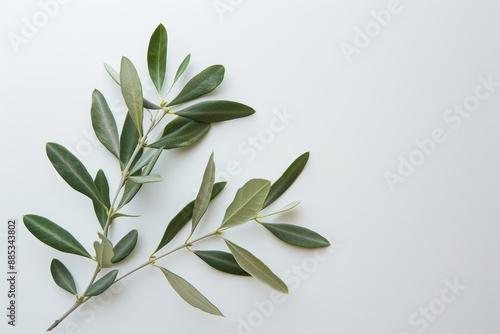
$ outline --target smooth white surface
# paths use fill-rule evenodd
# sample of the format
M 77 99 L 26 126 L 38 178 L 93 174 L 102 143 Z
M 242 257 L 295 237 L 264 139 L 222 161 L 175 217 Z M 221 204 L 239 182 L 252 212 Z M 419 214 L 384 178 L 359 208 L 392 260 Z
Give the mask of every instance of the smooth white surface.
M 215 62 L 226 65 L 226 80 L 213 97 L 236 100 L 253 106 L 258 112 L 250 118 L 216 125 L 205 139 L 189 151 L 168 152 L 157 165 L 157 171 L 165 176 L 162 184 L 148 186 L 126 212 L 143 215 L 140 219 L 121 221 L 111 236 L 117 238 L 136 226 L 141 228 L 141 241 L 134 259 L 124 265 L 128 270 L 148 256 L 170 218 L 195 195 L 209 153 L 214 150 L 219 171 L 236 161 L 240 168 L 207 215 L 205 232 L 217 224 L 237 188 L 252 176 L 275 179 L 294 158 L 305 151 L 311 151 L 311 159 L 301 178 L 275 206 L 303 199 L 295 214 L 272 220 L 302 224 L 330 237 L 336 248 L 322 263 L 310 259 L 314 252 L 293 249 L 279 243 L 255 225 L 232 231 L 230 236 L 263 259 L 278 274 L 288 276 L 296 288 L 285 301 L 261 317 L 256 304 L 270 299 L 271 291 L 254 281 L 218 274 L 185 252 L 162 263 L 188 279 L 220 307 L 227 318 L 210 317 L 183 303 L 156 269 L 145 269 L 127 282 L 127 289 L 96 300 L 66 320 L 54 333 L 293 333 L 393 334 L 416 333 L 499 333 L 500 270 L 499 266 L 500 134 L 500 86 L 455 130 L 442 117 L 448 108 L 474 94 L 480 76 L 500 81 L 499 3 L 495 1 L 400 0 L 401 11 L 348 63 L 340 48 L 343 42 L 352 44 L 358 27 L 363 29 L 374 20 L 370 12 L 385 9 L 391 1 L 229 1 L 67 1 L 39 32 L 15 52 L 9 41 L 9 33 L 21 34 L 24 18 L 30 19 L 42 9 L 37 1 L 4 0 L 0 5 L 2 128 L 2 161 L 1 220 L 33 212 L 50 218 L 80 237 L 87 248 L 95 238 L 96 224 L 89 201 L 69 188 L 52 169 L 43 149 L 46 141 L 55 141 L 79 152 L 91 173 L 102 167 L 116 186 L 117 169 L 106 149 L 93 143 L 89 112 L 91 91 L 100 88 L 122 121 L 125 113 L 119 91 L 101 66 L 104 61 L 116 67 L 124 54 L 138 66 L 148 97 L 155 98 L 147 78 L 145 52 L 150 35 L 160 21 L 169 31 L 169 69 L 170 76 L 187 53 L 193 54 L 186 78 Z M 14 329 L 2 323 L 3 333 L 40 333 L 72 303 L 72 298 L 53 284 L 48 268 L 51 258 L 58 257 L 78 276 L 78 287 L 83 288 L 92 270 L 91 263 L 42 246 L 22 226 L 19 230 L 20 270 L 18 327 Z M 415 140 L 429 138 L 435 128 L 441 128 L 448 139 L 392 193 L 383 173 L 397 171 L 400 155 L 407 159 L 416 149 Z M 270 126 L 276 111 L 295 116 L 256 156 L 238 151 L 238 147 Z M 467 288 L 449 304 L 443 304 L 441 291 L 456 279 Z M 296 265 L 312 269 L 305 279 L 289 272 Z M 233 9 L 219 16 L 214 4 L 227 3 Z M 437 312 L 426 319 L 418 313 L 429 306 Z M 206 242 L 202 248 L 221 247 L 220 243 Z M 243 331 L 240 321 L 256 324 Z

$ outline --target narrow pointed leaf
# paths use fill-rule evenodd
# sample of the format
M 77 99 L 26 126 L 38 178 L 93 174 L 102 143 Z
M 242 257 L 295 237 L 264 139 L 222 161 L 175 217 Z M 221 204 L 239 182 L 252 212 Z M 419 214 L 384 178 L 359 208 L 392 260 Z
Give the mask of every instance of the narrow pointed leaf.
M 157 267 L 162 271 L 164 275 L 167 279 L 170 284 L 179 295 L 182 298 L 189 304 L 192 306 L 210 314 L 221 316 L 223 315 L 218 308 L 214 305 L 193 286 L 183 278 L 162 267 Z
M 126 235 L 115 245 L 114 250 L 114 256 L 111 260 L 112 263 L 117 263 L 123 260 L 129 256 L 134 249 L 137 243 L 138 239 L 138 231 L 134 229 Z
M 141 216 L 139 215 L 135 215 L 120 213 L 115 213 L 111 216 L 114 218 L 112 219 L 121 217 L 128 218 L 137 218 Z
M 120 75 L 121 88 L 123 97 L 128 108 L 128 113 L 130 116 L 140 135 L 142 135 L 143 107 L 143 103 L 142 86 L 137 71 L 131 61 L 127 57 L 122 57 Z
M 106 70 L 111 77 L 117 84 L 121 86 L 120 79 L 120 74 L 109 65 L 105 63 L 104 62 L 104 66 Z M 163 108 L 151 102 L 144 98 L 143 99 L 143 107 L 147 109 L 158 110 Z
M 165 78 L 167 57 L 167 47 L 168 39 L 167 32 L 164 26 L 161 23 L 156 29 L 152 35 L 150 41 L 147 54 L 147 60 L 149 73 L 152 80 L 159 94 L 161 94 L 163 83 Z
M 198 256 L 199 258 L 212 267 L 220 271 L 231 274 L 235 275 L 246 276 L 251 276 L 246 271 L 242 269 L 236 261 L 234 257 L 231 253 L 220 251 L 194 251 L 194 254 Z
M 313 231 L 303 227 L 294 225 L 286 224 L 278 224 L 262 223 L 263 226 L 279 239 L 289 244 L 296 246 L 307 248 L 319 248 L 329 246 L 330 242 L 325 238 L 319 234 Z
M 121 165 L 122 171 L 128 163 L 132 155 L 138 144 L 139 140 L 139 134 L 129 114 L 127 114 L 123 126 L 120 138 L 120 159 Z M 138 160 L 142 154 L 142 151 L 136 159 Z
M 205 213 L 211 200 L 211 196 L 214 184 L 215 176 L 215 171 L 214 154 L 213 151 L 207 164 L 199 191 L 195 200 L 192 217 L 192 226 L 191 235 L 192 235 L 202 217 Z
M 130 176 L 129 179 L 130 180 L 138 184 L 153 183 L 162 181 L 162 179 L 160 175 L 158 174 L 150 174 L 152 175 L 138 176 Z
M 108 268 L 112 267 L 113 263 L 111 259 L 114 257 L 114 252 L 112 244 L 107 237 L 100 233 L 98 235 L 102 242 L 95 241 L 93 245 L 96 253 L 96 259 L 98 263 L 101 268 Z
M 74 279 L 72 275 L 69 270 L 65 267 L 63 263 L 56 259 L 53 259 L 51 263 L 50 269 L 52 277 L 54 281 L 58 286 L 72 294 L 77 296 L 77 290 Z
M 181 91 L 168 105 L 169 106 L 175 105 L 190 101 L 209 93 L 215 89 L 223 80 L 225 71 L 224 66 L 220 65 L 213 65 L 205 69 L 190 80 L 184 87 Z
M 96 89 L 93 93 L 92 97 L 91 114 L 92 125 L 98 139 L 113 155 L 119 158 L 120 147 L 116 122 L 107 102 L 103 95 Z
M 191 54 L 188 54 L 179 66 L 176 73 L 172 86 L 176 85 L 175 84 L 185 71 L 187 68 L 189 64 L 191 56 Z
M 287 169 L 277 181 L 272 184 L 271 189 L 264 203 L 263 208 L 265 208 L 275 201 L 278 198 L 290 187 L 301 173 L 305 166 L 309 158 L 309 152 L 306 152 L 297 158 Z
M 238 264 L 247 272 L 251 275 L 270 287 L 281 293 L 288 293 L 288 288 L 286 284 L 277 276 L 260 260 L 248 251 L 241 247 L 226 239 L 225 240 L 226 244 L 233 255 Z
M 92 259 L 92 257 L 80 243 L 67 231 L 55 223 L 44 217 L 32 214 L 23 216 L 23 220 L 26 227 L 36 238 L 47 245 L 56 249 L 62 252 L 75 254 Z
M 183 117 L 178 117 L 167 124 L 160 139 L 147 146 L 154 148 L 172 149 L 176 148 L 189 146 L 200 140 L 210 129 L 211 125 L 209 124 L 197 122 Z
M 239 189 L 238 190 L 233 201 L 227 209 L 222 223 L 219 229 L 227 229 L 244 223 L 256 217 L 262 207 L 262 205 L 270 189 L 270 181 L 262 179 L 252 179 Z
M 277 211 L 266 214 L 258 217 L 262 218 L 265 217 L 269 217 L 275 215 L 289 211 L 293 209 L 298 206 L 301 202 L 302 201 L 295 201 L 283 207 Z
M 84 294 L 85 297 L 90 297 L 99 295 L 106 291 L 114 282 L 118 273 L 118 269 L 117 271 L 116 269 L 109 272 L 94 283 L 89 288 Z
M 161 150 L 155 149 L 146 149 L 145 151 L 144 149 L 142 156 L 136 161 L 130 171 L 130 174 L 134 174 L 137 172 L 142 170 L 142 168 L 149 164 L 156 156 L 161 154 Z
M 108 216 L 106 208 L 109 208 L 110 204 L 109 187 L 107 179 L 103 171 L 100 169 L 97 173 L 95 178 L 94 183 L 102 198 L 105 205 L 105 207 L 94 201 L 93 202 L 94 210 L 97 218 L 102 228 L 104 229 Z
M 104 205 L 103 201 L 97 189 L 91 176 L 81 161 L 68 150 L 59 144 L 53 143 L 46 143 L 46 152 L 49 159 L 56 170 L 63 179 L 75 190 L 87 196 L 94 201 Z
M 245 117 L 255 113 L 254 109 L 246 105 L 237 102 L 221 100 L 215 100 L 211 101 L 204 101 L 190 106 L 176 112 L 177 116 L 182 116 L 203 123 L 215 123 Z
M 193 200 L 188 204 L 170 221 L 158 246 L 154 253 L 158 252 L 162 248 L 168 244 L 180 231 L 187 223 L 191 220 L 195 201 Z M 211 200 L 213 199 L 220 193 L 227 183 L 228 182 L 219 182 L 214 184 L 212 191 Z

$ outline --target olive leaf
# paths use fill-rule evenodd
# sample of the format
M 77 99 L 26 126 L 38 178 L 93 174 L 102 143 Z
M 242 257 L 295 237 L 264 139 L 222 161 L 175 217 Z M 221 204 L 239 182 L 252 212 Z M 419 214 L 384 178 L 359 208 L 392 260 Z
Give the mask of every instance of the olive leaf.
M 223 316 L 223 315 L 215 305 L 214 305 L 193 286 L 187 281 L 183 278 L 177 275 L 163 267 L 158 266 L 171 285 L 178 294 L 182 298 L 190 305 L 203 311 L 214 315 Z
M 161 137 L 156 141 L 148 145 L 148 147 L 170 149 L 189 146 L 201 139 L 209 130 L 212 125 L 198 122 L 182 117 L 177 117 L 168 123 L 164 129 Z
M 73 235 L 58 225 L 46 218 L 38 215 L 29 214 L 23 216 L 23 221 L 27 229 L 39 240 L 49 246 L 62 252 L 75 254 L 92 259 L 92 257 L 81 244 L 77 241 Z
M 110 206 L 109 185 L 107 179 L 103 171 L 100 168 L 94 179 L 94 183 L 103 200 L 105 207 L 94 201 L 93 202 L 94 210 L 97 218 L 102 228 L 104 229 L 108 218 L 107 208 L 111 207 Z
M 50 268 L 51 274 L 54 281 L 58 286 L 72 294 L 77 296 L 77 290 L 73 276 L 63 263 L 57 259 L 53 259 L 51 263 Z
M 264 215 L 259 215 L 258 218 L 261 218 L 268 217 L 286 212 L 291 210 L 298 206 L 301 202 L 302 201 L 295 201 L 291 203 L 290 203 L 278 210 Z
M 123 56 L 121 62 L 120 76 L 121 88 L 123 97 L 128 108 L 128 113 L 141 137 L 142 134 L 143 108 L 143 101 L 142 86 L 136 69 L 130 60 Z
M 184 59 L 179 66 L 175 75 L 174 82 L 173 80 L 172 87 L 173 87 L 178 80 L 180 78 L 187 68 L 190 62 L 191 54 L 188 54 Z
M 144 167 L 150 163 L 156 156 L 161 154 L 161 150 L 155 149 L 146 149 L 145 151 L 144 149 L 142 156 L 135 162 L 130 170 L 129 174 L 133 175 L 137 172 L 141 171 Z
M 247 272 L 252 276 L 256 278 L 263 283 L 267 285 L 277 291 L 283 293 L 288 293 L 288 288 L 286 284 L 277 276 L 260 260 L 248 251 L 245 249 L 226 239 L 224 239 L 229 249 L 233 255 L 238 264 Z
M 193 200 L 188 204 L 169 222 L 160 242 L 154 253 L 158 252 L 162 248 L 168 244 L 192 218 L 193 210 L 195 201 Z M 212 200 L 220 193 L 227 183 L 228 182 L 221 182 L 215 183 L 212 190 L 211 199 Z
M 114 255 L 110 262 L 117 263 L 123 260 L 129 256 L 132 252 L 137 244 L 138 238 L 138 231 L 134 229 L 122 238 L 114 247 L 113 252 L 114 250 Z
M 188 238 L 189 239 L 195 230 L 199 222 L 206 211 L 210 202 L 215 179 L 215 174 L 214 153 L 211 154 L 204 173 L 201 185 L 199 191 L 195 200 L 192 217 L 192 228 L 191 233 Z
M 133 154 L 139 142 L 139 133 L 136 128 L 132 119 L 128 113 L 125 119 L 120 137 L 120 162 L 122 171 L 125 168 Z M 142 151 L 136 156 L 136 161 L 139 160 L 142 155 Z
M 301 173 L 307 163 L 309 156 L 309 151 L 300 156 L 291 164 L 277 181 L 272 184 L 271 188 L 267 197 L 262 207 L 265 208 L 275 201 L 278 198 L 290 187 Z
M 49 159 L 56 170 L 63 179 L 74 189 L 90 198 L 90 199 L 103 205 L 105 205 L 96 187 L 92 178 L 86 168 L 77 157 L 64 147 L 56 143 L 49 143 L 46 144 L 46 152 Z
M 270 181 L 262 179 L 252 179 L 239 189 L 238 190 L 233 201 L 226 210 L 225 215 L 219 229 L 227 229 L 244 223 L 256 217 L 262 207 L 262 205 L 270 189 Z
M 180 92 L 167 106 L 171 106 L 179 104 L 190 101 L 209 93 L 215 89 L 223 80 L 225 71 L 224 66 L 220 65 L 212 65 L 205 69 L 190 80 L 184 87 Z
M 93 283 L 87 290 L 84 294 L 84 297 L 91 297 L 99 295 L 106 291 L 114 282 L 118 273 L 118 269 L 114 269 L 106 274 L 98 280 Z
M 235 275 L 246 276 L 251 276 L 244 270 L 243 270 L 237 262 L 232 254 L 227 252 L 214 250 L 206 251 L 200 251 L 199 250 L 194 252 L 199 258 L 212 267 L 220 271 L 231 274 Z
M 329 246 L 330 242 L 325 238 L 316 232 L 303 227 L 294 225 L 286 224 L 279 224 L 261 223 L 262 227 L 263 226 L 279 239 L 289 244 L 296 246 L 307 248 L 319 248 Z
M 112 259 L 114 255 L 113 245 L 112 244 L 107 237 L 100 233 L 98 235 L 102 242 L 95 241 L 93 244 L 96 253 L 95 257 L 98 263 L 100 268 L 110 268 L 113 264 Z
M 158 174 L 149 174 L 151 175 L 137 176 L 130 176 L 129 179 L 130 180 L 133 182 L 138 184 L 153 183 L 162 181 L 162 179 L 160 175 Z
M 190 106 L 175 112 L 176 115 L 188 118 L 198 122 L 207 123 L 215 123 L 245 117 L 255 113 L 254 109 L 246 105 L 237 102 L 221 100 L 214 100 L 212 101 L 204 101 Z
M 147 60 L 149 73 L 152 80 L 159 94 L 161 94 L 163 83 L 165 78 L 167 58 L 167 49 L 168 39 L 167 32 L 162 23 L 156 29 L 152 35 L 150 41 L 147 54 Z
M 96 135 L 99 140 L 115 157 L 119 158 L 120 151 L 120 147 L 116 122 L 107 102 L 101 92 L 95 89 L 92 95 L 91 116 L 92 125 Z

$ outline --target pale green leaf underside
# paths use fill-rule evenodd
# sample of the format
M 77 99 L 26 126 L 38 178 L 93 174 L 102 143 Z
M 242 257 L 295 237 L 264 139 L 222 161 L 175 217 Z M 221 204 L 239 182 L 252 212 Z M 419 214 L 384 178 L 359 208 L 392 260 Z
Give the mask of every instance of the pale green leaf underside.
M 192 221 L 192 227 L 191 234 L 193 233 L 202 217 L 206 211 L 210 202 L 213 186 L 214 186 L 215 174 L 214 153 L 212 152 L 208 162 L 205 170 L 200 188 L 196 198 L 193 210 Z
M 93 245 L 96 253 L 96 259 L 98 263 L 101 268 L 108 268 L 112 267 L 113 263 L 111 260 L 114 256 L 113 246 L 109 239 L 99 232 L 98 235 L 102 242 L 95 241 Z

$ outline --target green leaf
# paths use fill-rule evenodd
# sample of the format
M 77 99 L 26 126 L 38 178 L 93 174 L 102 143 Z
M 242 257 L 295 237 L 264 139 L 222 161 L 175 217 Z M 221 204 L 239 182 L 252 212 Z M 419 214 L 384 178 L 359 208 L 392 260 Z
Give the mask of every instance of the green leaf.
M 141 216 L 139 215 L 135 215 L 127 214 L 116 212 L 112 215 L 113 219 L 116 218 L 122 217 L 127 218 L 137 218 Z
M 108 64 L 106 63 L 104 63 L 104 65 L 105 69 L 112 79 L 119 85 L 121 85 L 120 80 L 120 75 L 115 69 Z
M 106 291 L 114 282 L 118 273 L 118 269 L 116 269 L 109 272 L 91 285 L 84 294 L 84 297 L 91 297 L 99 295 Z
M 119 158 L 120 147 L 116 122 L 107 102 L 102 93 L 95 89 L 92 95 L 91 115 L 92 125 L 98 139 L 113 155 Z
M 237 245 L 226 239 L 225 240 L 226 244 L 240 266 L 251 275 L 272 288 L 279 292 L 284 293 L 288 293 L 288 289 L 287 285 L 266 266 L 262 261 L 257 258 L 247 250 Z
M 259 214 L 258 218 L 270 217 L 271 216 L 286 212 L 291 210 L 298 206 L 301 202 L 302 201 L 295 201 L 283 207 L 277 211 L 269 213 L 270 214 L 260 215 Z
M 143 103 L 142 86 L 137 71 L 131 61 L 127 57 L 122 57 L 120 75 L 121 88 L 123 97 L 128 108 L 128 112 L 140 135 L 142 135 L 143 107 Z
M 140 159 L 139 159 L 135 162 L 130 170 L 130 174 L 133 175 L 137 172 L 141 171 L 143 167 L 147 166 L 152 160 L 157 159 L 162 152 L 158 149 L 154 148 L 152 149 L 148 149 L 144 150 L 144 151 Z
M 112 263 L 117 263 L 123 260 L 129 256 L 134 249 L 137 243 L 138 239 L 138 231 L 134 229 L 126 235 L 115 245 L 114 250 L 114 256 L 111 260 Z
M 138 176 L 130 176 L 129 179 L 130 180 L 133 182 L 138 184 L 153 183 L 162 181 L 162 179 L 160 175 L 158 174 L 150 174 L 152 175 Z
M 192 228 L 191 233 L 189 237 L 193 234 L 199 222 L 206 211 L 210 202 L 215 179 L 215 171 L 214 154 L 213 151 L 207 164 L 199 191 L 195 200 L 192 217 Z
M 46 152 L 49 159 L 56 170 L 63 179 L 75 190 L 87 196 L 94 201 L 104 205 L 103 201 L 89 173 L 81 161 L 68 150 L 59 144 L 53 143 L 46 143 Z
M 223 315 L 216 306 L 215 306 L 205 297 L 193 286 L 183 278 L 173 273 L 165 268 L 158 266 L 165 276 L 170 284 L 179 295 L 182 298 L 190 305 L 203 311 L 214 315 L 223 316 Z
M 255 110 L 248 106 L 237 102 L 221 100 L 216 100 L 212 101 L 204 101 L 190 106 L 176 112 L 175 114 L 203 123 L 212 123 L 225 121 L 245 117 L 254 114 Z
M 168 39 L 167 32 L 164 26 L 161 23 L 156 29 L 152 35 L 150 41 L 147 54 L 147 60 L 149 73 L 152 80 L 159 94 L 161 94 L 163 83 L 165 78 L 167 57 L 167 47 Z
M 263 226 L 279 239 L 289 244 L 296 246 L 307 248 L 318 248 L 325 247 L 330 245 L 330 243 L 327 239 L 315 232 L 306 228 L 299 226 L 287 224 L 279 224 L 261 223 Z
M 109 187 L 107 179 L 103 171 L 100 169 L 97 173 L 95 178 L 94 183 L 101 196 L 106 207 L 104 207 L 100 204 L 94 201 L 93 202 L 94 210 L 97 218 L 102 228 L 104 229 L 106 223 L 108 218 L 107 210 L 105 209 L 110 207 Z
M 120 138 L 120 155 L 121 169 L 123 170 L 128 163 L 139 142 L 139 134 L 129 114 L 128 113 L 125 119 Z M 142 150 L 138 155 L 136 159 L 138 160 L 142 154 Z
M 287 169 L 277 181 L 272 184 L 271 189 L 264 203 L 263 208 L 265 208 L 275 201 L 278 198 L 289 188 L 301 173 L 305 166 L 309 158 L 309 152 L 306 152 L 297 158 Z
M 35 237 L 45 244 L 62 252 L 75 254 L 92 259 L 92 257 L 80 243 L 67 231 L 47 218 L 36 215 L 29 214 L 24 216 L 23 220 L 26 227 Z
M 162 248 L 168 244 L 180 231 L 187 223 L 191 220 L 195 201 L 193 200 L 188 204 L 170 221 L 158 246 L 154 253 L 158 252 Z M 214 184 L 212 191 L 211 200 L 213 199 L 220 193 L 227 183 L 228 182 L 219 182 Z
M 160 139 L 147 146 L 154 148 L 174 149 L 175 148 L 190 146 L 202 138 L 209 130 L 211 126 L 211 124 L 201 123 L 182 117 L 178 117 L 167 124 Z
M 112 267 L 113 263 L 111 259 L 114 257 L 114 252 L 112 244 L 107 237 L 100 233 L 98 235 L 102 242 L 95 241 L 93 244 L 96 254 L 96 259 L 98 263 L 101 268 L 108 268 Z
M 104 63 L 105 68 L 108 73 L 115 82 L 119 85 L 121 85 L 120 80 L 120 76 L 117 71 L 113 69 L 109 64 Z M 143 107 L 147 109 L 151 109 L 156 110 L 162 109 L 162 107 L 155 104 L 143 98 Z
M 212 267 L 220 271 L 231 274 L 235 275 L 246 276 L 250 276 L 246 271 L 242 269 L 236 261 L 234 257 L 231 253 L 220 251 L 194 251 L 194 254 L 198 256 L 199 258 Z
M 184 59 L 178 68 L 173 82 L 172 84 L 172 88 L 175 84 L 185 71 L 189 64 L 191 56 L 191 54 L 188 54 Z
M 72 275 L 69 270 L 65 267 L 63 263 L 56 259 L 53 259 L 51 263 L 50 269 L 52 277 L 54 281 L 58 286 L 72 294 L 77 296 L 77 290 L 74 279 Z
M 199 97 L 209 93 L 215 89 L 223 80 L 225 71 L 224 66 L 220 65 L 213 65 L 205 69 L 190 80 L 184 87 L 181 91 L 167 106 L 171 106 L 179 104 L 193 100 Z
M 270 181 L 262 179 L 252 179 L 239 189 L 238 190 L 233 201 L 227 209 L 222 223 L 219 229 L 227 229 L 244 223 L 256 217 L 262 207 L 262 205 L 270 189 Z

